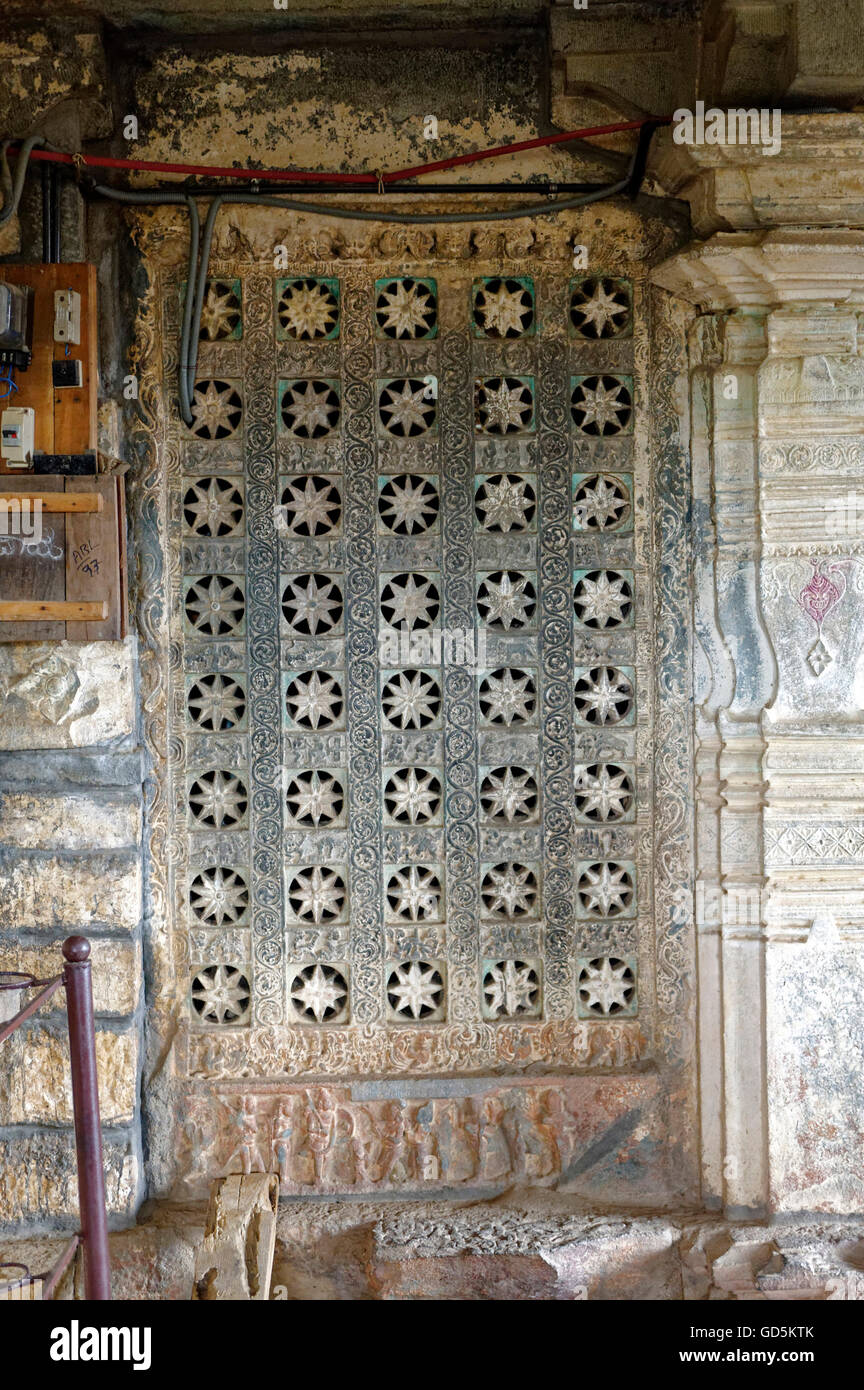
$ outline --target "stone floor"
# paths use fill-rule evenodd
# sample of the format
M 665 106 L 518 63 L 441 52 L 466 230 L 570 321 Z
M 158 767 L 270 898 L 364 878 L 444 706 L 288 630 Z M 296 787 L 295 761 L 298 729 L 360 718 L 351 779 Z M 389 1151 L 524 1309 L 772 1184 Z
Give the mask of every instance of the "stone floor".
M 272 1297 L 299 1301 L 438 1300 L 759 1300 L 864 1299 L 864 1221 L 841 1218 L 779 1218 L 767 1223 L 736 1224 L 701 1214 L 599 1214 L 578 1209 L 571 1199 L 553 1194 L 518 1192 L 494 1202 L 444 1207 L 430 1203 L 282 1202 L 278 1224 Z M 111 1236 L 114 1293 L 117 1299 L 185 1301 L 190 1297 L 195 1248 L 203 1233 L 205 1207 L 151 1204 L 139 1225 Z M 25 1260 L 34 1272 L 49 1268 L 63 1241 L 43 1238 L 0 1243 L 3 1260 Z M 61 1298 L 75 1295 L 71 1275 L 60 1289 Z

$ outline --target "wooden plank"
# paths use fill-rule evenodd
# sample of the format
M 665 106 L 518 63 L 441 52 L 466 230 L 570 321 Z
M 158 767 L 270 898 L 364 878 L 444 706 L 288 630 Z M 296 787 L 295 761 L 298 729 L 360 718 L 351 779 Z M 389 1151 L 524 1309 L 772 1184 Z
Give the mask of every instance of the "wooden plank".
M 58 454 L 78 454 L 98 448 L 97 391 L 97 356 L 98 336 L 97 313 L 97 274 L 95 266 L 84 263 L 71 263 L 53 268 L 57 273 L 54 289 L 70 289 L 81 294 L 81 328 L 80 345 L 68 345 L 52 342 L 54 360 L 80 360 L 82 365 L 82 383 L 80 387 L 66 387 L 53 390 L 54 432 L 54 452 Z
M 21 536 L 0 535 L 0 600 L 56 602 L 66 599 L 65 553 L 66 525 L 65 517 L 61 514 L 42 521 L 42 541 L 34 543 Z M 0 630 L 2 642 L 63 640 L 66 634 L 64 622 L 5 622 Z M 31 475 L 28 481 L 41 491 L 54 494 L 64 492 L 64 478 L 53 475 Z M 21 476 L 0 474 L 0 495 L 8 493 L 14 496 L 21 492 Z
M 59 267 L 51 265 L 20 265 L 3 263 L 1 278 L 13 284 L 28 285 L 34 290 L 32 359 L 27 371 L 15 370 L 15 378 L 18 389 L 6 401 L 22 407 L 32 407 L 35 412 L 34 448 L 36 452 L 54 453 L 54 392 L 52 376 L 52 364 L 54 355 L 53 330 L 54 316 L 53 295 L 55 275 Z M 0 472 L 9 472 L 6 461 L 0 461 Z
M 10 499 L 41 501 L 43 513 L 91 513 L 103 511 L 106 503 L 102 494 L 89 492 L 76 494 L 68 493 L 58 494 L 49 492 L 25 490 L 10 490 L 8 495 Z
M 117 636 L 122 640 L 127 634 L 129 601 L 128 588 L 127 539 L 125 496 L 125 480 L 122 476 L 115 476 L 116 492 L 116 508 L 118 543 L 119 593 L 119 630 Z
M 64 454 L 94 451 L 98 448 L 98 361 L 97 280 L 96 267 L 85 263 L 68 263 L 59 265 L 2 265 L 2 278 L 12 283 L 29 285 L 34 291 L 33 358 L 27 371 L 16 371 L 17 393 L 11 393 L 16 405 L 33 407 L 36 414 L 34 445 L 36 452 Z M 54 343 L 54 291 L 70 288 L 81 295 L 81 341 L 78 346 Z M 53 388 L 52 362 L 65 359 L 81 361 L 82 382 L 80 387 Z M 7 464 L 0 460 L 0 475 L 9 472 Z
M 99 624 L 67 623 L 66 636 L 70 641 L 116 640 L 121 634 L 118 534 L 116 513 L 117 499 L 116 479 L 108 474 L 94 478 L 66 478 L 66 496 L 91 496 L 94 483 L 103 506 L 101 513 L 73 513 L 68 516 L 66 524 L 66 599 L 71 600 L 103 600 L 106 605 L 105 621 Z
M 92 602 L 41 602 L 25 600 L 0 601 L 0 622 L 17 622 L 58 621 L 103 622 L 108 616 L 108 606 L 104 601 Z
M 216 1180 L 212 1186 L 204 1237 L 196 1255 L 192 1301 L 268 1301 L 274 1253 L 278 1204 L 279 1179 L 276 1173 L 251 1173 L 230 1175 Z

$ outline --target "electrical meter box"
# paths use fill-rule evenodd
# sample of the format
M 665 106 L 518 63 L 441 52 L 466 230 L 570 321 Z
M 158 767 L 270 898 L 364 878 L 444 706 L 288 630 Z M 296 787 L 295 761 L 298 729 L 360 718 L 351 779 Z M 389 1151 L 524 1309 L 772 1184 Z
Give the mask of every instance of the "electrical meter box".
M 98 449 L 97 290 L 95 266 L 84 263 L 42 264 L 0 264 L 0 377 L 14 381 L 14 391 L 0 382 L 0 412 L 9 407 L 30 407 L 35 412 L 32 468 L 37 472 L 52 472 L 55 457 L 94 455 Z M 0 449 L 0 478 L 10 472 L 21 475 L 21 463 L 6 458 Z M 22 332 L 26 304 L 30 325 Z
M 32 291 L 29 287 L 0 281 L 0 363 L 24 369 L 29 364 L 31 353 Z

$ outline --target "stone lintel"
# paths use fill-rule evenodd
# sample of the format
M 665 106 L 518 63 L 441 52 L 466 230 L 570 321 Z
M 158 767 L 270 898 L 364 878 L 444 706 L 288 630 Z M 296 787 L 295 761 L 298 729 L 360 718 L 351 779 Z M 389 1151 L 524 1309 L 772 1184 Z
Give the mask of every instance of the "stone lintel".
M 843 305 L 856 309 L 864 305 L 864 231 L 845 229 L 826 230 L 794 228 L 765 231 L 719 232 L 703 243 L 693 244 L 652 270 L 653 282 L 706 310 L 778 308 L 794 304 L 810 307 Z
M 703 237 L 722 229 L 764 228 L 803 225 L 830 227 L 859 225 L 864 219 L 864 176 L 861 169 L 860 148 L 864 133 L 864 114 L 857 112 L 803 113 L 783 111 L 779 119 L 779 148 L 768 154 L 761 143 L 675 144 L 671 128 L 655 135 L 648 169 L 664 192 L 689 202 L 694 230 Z M 778 132 L 771 113 L 782 108 L 783 102 L 719 101 L 715 109 L 723 111 L 763 110 L 766 132 Z

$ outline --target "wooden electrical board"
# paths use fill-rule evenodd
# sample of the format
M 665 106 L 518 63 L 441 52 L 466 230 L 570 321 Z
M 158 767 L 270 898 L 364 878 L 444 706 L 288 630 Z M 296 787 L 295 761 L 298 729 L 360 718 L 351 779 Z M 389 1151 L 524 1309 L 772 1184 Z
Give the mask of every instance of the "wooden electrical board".
M 34 408 L 35 414 L 34 453 L 53 455 L 82 454 L 97 450 L 97 310 L 96 267 L 85 263 L 20 265 L 3 263 L 0 267 L 0 278 L 10 283 L 29 286 L 33 291 L 32 360 L 27 370 L 15 369 L 16 389 L 3 404 Z M 73 290 L 81 295 L 80 345 L 54 342 L 54 293 L 60 290 Z M 81 361 L 81 386 L 56 387 L 53 383 L 53 361 Z M 0 461 L 0 474 L 15 473 L 20 477 L 23 470 L 9 468 L 5 461 Z
M 19 473 L 0 476 L 0 641 L 113 640 L 125 637 L 127 608 L 124 479 L 114 475 L 75 477 Z

